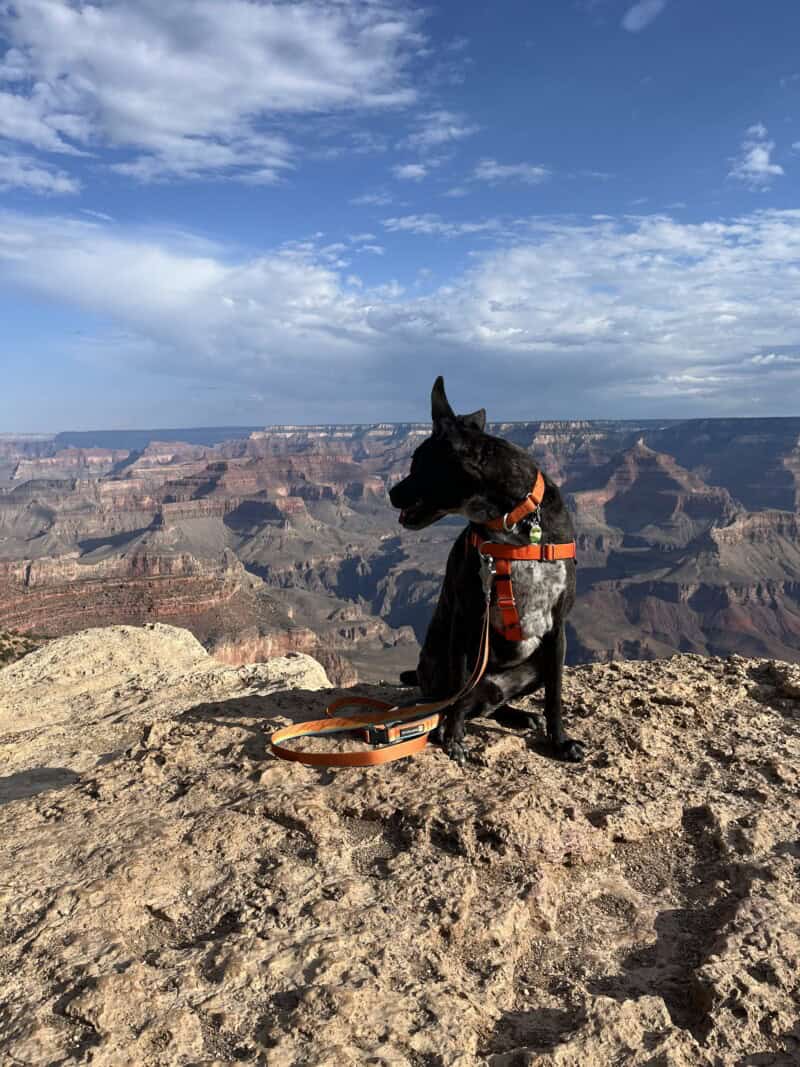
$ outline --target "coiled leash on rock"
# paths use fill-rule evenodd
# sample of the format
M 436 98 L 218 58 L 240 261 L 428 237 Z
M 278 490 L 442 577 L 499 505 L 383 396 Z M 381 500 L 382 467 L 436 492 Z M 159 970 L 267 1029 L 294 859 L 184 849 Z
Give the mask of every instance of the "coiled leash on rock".
M 576 557 L 576 542 L 540 545 L 541 529 L 537 520 L 531 527 L 530 544 L 518 546 L 486 541 L 473 529 L 466 543 L 478 549 L 480 557 L 480 573 L 485 599 L 483 622 L 478 656 L 471 677 L 457 693 L 443 700 L 399 707 L 370 697 L 343 697 L 326 707 L 327 718 L 292 725 L 275 731 L 270 738 L 271 750 L 277 757 L 314 766 L 331 767 L 379 765 L 415 754 L 427 746 L 429 734 L 439 725 L 441 712 L 474 690 L 486 671 L 489 659 L 491 630 L 490 618 L 492 585 L 496 576 L 498 581 L 497 601 L 502 621 L 499 631 L 507 640 L 521 641 L 523 637 L 512 589 L 510 564 L 512 560 L 553 561 Z M 376 747 L 369 751 L 343 752 L 307 752 L 288 748 L 282 743 L 295 738 L 311 736 L 319 737 L 362 729 L 364 741 Z M 531 512 L 536 519 L 545 488 L 543 477 L 539 471 L 533 490 L 517 508 L 503 516 L 484 524 L 489 529 L 503 529 L 510 533 Z M 373 712 L 337 717 L 333 713 L 341 708 L 353 706 L 374 708 Z
M 485 596 L 485 605 L 479 653 L 472 675 L 462 689 L 452 696 L 442 700 L 399 707 L 370 697 L 343 697 L 326 707 L 328 718 L 290 725 L 275 732 L 270 737 L 271 750 L 278 758 L 323 767 L 368 766 L 386 763 L 414 754 L 427 746 L 429 733 L 439 725 L 439 713 L 473 690 L 481 680 L 488 664 L 490 643 L 490 603 L 494 568 L 487 556 L 480 566 Z M 306 752 L 285 747 L 283 742 L 296 738 L 310 736 L 325 736 L 362 728 L 364 740 L 378 747 L 368 751 L 344 752 Z M 335 718 L 334 712 L 347 706 L 363 706 L 378 709 L 374 712 Z

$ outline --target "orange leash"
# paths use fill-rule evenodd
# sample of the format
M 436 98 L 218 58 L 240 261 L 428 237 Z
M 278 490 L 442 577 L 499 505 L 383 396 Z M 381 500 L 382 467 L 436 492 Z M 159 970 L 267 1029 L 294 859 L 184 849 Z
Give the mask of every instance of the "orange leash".
M 470 679 L 455 695 L 442 700 L 400 707 L 369 697 L 345 697 L 333 702 L 326 710 L 328 718 L 295 724 L 278 730 L 270 736 L 271 751 L 281 759 L 322 767 L 371 766 L 390 762 L 419 752 L 427 745 L 429 733 L 439 725 L 440 712 L 473 690 L 481 680 L 488 666 L 490 647 L 490 603 L 493 568 L 482 561 L 482 578 L 486 601 L 479 653 Z M 359 729 L 363 730 L 364 740 L 379 747 L 367 751 L 345 752 L 308 752 L 286 747 L 284 742 L 305 736 L 325 736 Z M 334 718 L 332 712 L 347 706 L 361 706 L 379 709 L 374 712 Z

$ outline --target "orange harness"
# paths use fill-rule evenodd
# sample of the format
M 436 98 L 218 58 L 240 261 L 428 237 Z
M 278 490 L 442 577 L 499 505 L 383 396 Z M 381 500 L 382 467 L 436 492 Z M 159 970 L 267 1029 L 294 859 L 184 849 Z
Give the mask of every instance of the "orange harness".
M 473 529 L 468 537 L 468 544 L 476 548 L 482 557 L 489 557 L 492 561 L 497 593 L 496 601 L 500 612 L 502 624 L 496 628 L 507 641 L 521 642 L 524 638 L 514 596 L 511 577 L 511 565 L 514 560 L 552 562 L 576 557 L 576 542 L 543 544 L 535 543 L 519 546 L 485 540 Z M 482 524 L 486 529 L 510 531 L 530 514 L 538 515 L 538 510 L 545 493 L 545 485 L 543 475 L 539 471 L 532 491 L 515 509 L 503 516 Z M 538 524 L 534 528 L 542 534 Z
M 368 697 L 343 697 L 326 707 L 326 719 L 294 724 L 274 732 L 270 739 L 271 751 L 280 758 L 321 767 L 367 766 L 385 763 L 414 754 L 426 746 L 429 733 L 439 725 L 440 712 L 471 692 L 484 676 L 489 660 L 491 627 L 490 618 L 492 584 L 496 581 L 497 601 L 503 624 L 497 629 L 509 641 L 521 641 L 523 637 L 511 581 L 511 564 L 513 560 L 548 561 L 576 558 L 576 543 L 514 546 L 485 540 L 473 530 L 467 542 L 479 550 L 481 558 L 481 577 L 485 599 L 485 604 L 479 652 L 471 677 L 457 693 L 443 700 L 400 707 Z M 362 729 L 364 740 L 375 747 L 370 751 L 342 752 L 307 752 L 285 747 L 285 741 L 307 736 L 324 736 Z M 539 471 L 533 489 L 517 508 L 503 516 L 483 524 L 486 529 L 511 529 L 529 514 L 537 512 L 545 491 L 544 477 Z M 334 712 L 347 706 L 362 706 L 377 710 L 344 717 L 333 717 Z

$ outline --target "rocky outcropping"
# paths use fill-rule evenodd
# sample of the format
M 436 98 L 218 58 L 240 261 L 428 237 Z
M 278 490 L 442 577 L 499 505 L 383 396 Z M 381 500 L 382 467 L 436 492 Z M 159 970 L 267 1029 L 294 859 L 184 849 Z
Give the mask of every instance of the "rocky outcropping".
M 673 458 L 649 448 L 641 438 L 635 445 L 602 466 L 587 473 L 577 484 L 591 487 L 574 488 L 570 494 L 577 525 L 584 537 L 596 530 L 601 534 L 613 528 L 620 532 L 620 546 L 667 548 L 684 546 L 711 526 L 727 523 L 741 510 L 726 489 L 706 485 L 701 478 L 678 465 Z
M 323 771 L 277 761 L 268 754 L 268 732 L 286 721 L 319 716 L 332 696 L 321 671 L 303 656 L 235 669 L 214 665 L 190 634 L 157 626 L 94 631 L 59 640 L 0 672 L 3 852 L 0 859 L 4 1012 L 0 1026 L 0 1053 L 9 1063 L 157 1067 L 215 1064 L 416 1065 L 710 1067 L 788 1067 L 800 1058 L 800 900 L 797 889 L 800 866 L 800 672 L 790 664 L 684 655 L 661 661 L 587 666 L 566 671 L 565 702 L 570 729 L 588 748 L 583 766 L 552 761 L 541 739 L 476 719 L 467 733 L 470 762 L 463 771 L 435 748 L 382 768 Z M 358 688 L 388 698 L 409 697 L 408 690 Z

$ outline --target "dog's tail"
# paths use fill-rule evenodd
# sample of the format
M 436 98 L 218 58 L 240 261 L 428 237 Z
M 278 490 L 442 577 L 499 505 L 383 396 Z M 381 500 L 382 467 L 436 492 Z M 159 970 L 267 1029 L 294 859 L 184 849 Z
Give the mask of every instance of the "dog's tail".
M 419 686 L 417 670 L 408 670 L 400 673 L 400 683 L 405 686 Z

